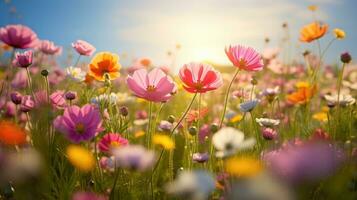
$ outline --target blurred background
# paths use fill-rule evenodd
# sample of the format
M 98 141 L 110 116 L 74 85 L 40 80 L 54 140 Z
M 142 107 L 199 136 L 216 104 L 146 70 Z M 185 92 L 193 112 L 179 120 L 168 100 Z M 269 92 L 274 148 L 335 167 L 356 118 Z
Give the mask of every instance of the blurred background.
M 126 66 L 134 59 L 140 57 L 148 57 L 152 59 L 154 65 L 168 65 L 177 67 L 184 63 L 192 61 L 208 61 L 217 65 L 224 65 L 229 63 L 224 52 L 224 47 L 230 44 L 244 44 L 252 46 L 262 51 L 265 45 L 272 47 L 281 46 L 284 40 L 289 40 L 289 46 L 285 49 L 292 58 L 304 58 L 297 55 L 302 53 L 307 47 L 298 41 L 299 30 L 304 25 L 316 20 L 329 24 L 331 30 L 335 28 L 345 29 L 347 35 L 346 39 L 333 45 L 325 58 L 326 62 L 336 63 L 341 52 L 347 50 L 353 55 L 357 55 L 357 23 L 354 19 L 357 19 L 357 1 L 351 0 L 278 0 L 274 1 L 254 0 L 157 0 L 144 1 L 134 0 L 129 1 L 119 0 L 105 0 L 101 1 L 89 0 L 67 0 L 57 1 L 35 0 L 2 0 L 0 7 L 0 26 L 17 23 L 28 25 L 37 33 L 40 39 L 47 39 L 53 41 L 57 44 L 69 49 L 72 42 L 78 39 L 83 39 L 91 43 L 100 51 L 111 51 L 121 55 L 121 63 Z M 313 13 L 307 8 L 311 5 L 315 5 L 319 8 Z M 326 45 L 330 41 L 326 39 L 322 41 L 322 45 Z M 63 59 L 67 55 L 65 51 L 59 59 Z M 264 43 L 266 37 L 270 40 L 269 44 Z M 283 24 L 288 25 L 287 29 L 282 28 Z M 175 60 L 169 57 L 175 53 Z

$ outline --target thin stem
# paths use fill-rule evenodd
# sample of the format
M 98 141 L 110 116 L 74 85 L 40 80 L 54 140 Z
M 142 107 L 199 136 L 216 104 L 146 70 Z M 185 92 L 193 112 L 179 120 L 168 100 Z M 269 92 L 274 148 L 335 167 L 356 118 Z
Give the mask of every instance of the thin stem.
M 172 128 L 171 135 L 172 135 L 181 123 L 186 116 L 189 111 L 190 110 L 195 99 L 198 93 L 195 93 L 195 94 L 192 99 L 190 103 L 186 109 L 184 113 L 179 120 L 173 129 Z
M 147 136 L 146 134 L 147 142 L 147 147 L 150 148 L 151 144 L 150 146 L 151 142 L 151 132 L 152 116 L 153 103 L 150 100 L 149 105 L 149 120 L 147 130 Z
M 36 99 L 34 98 L 36 98 L 34 94 L 32 81 L 29 69 L 28 68 L 27 66 L 26 70 L 28 78 L 28 85 L 31 93 L 34 99 L 35 101 Z
M 227 89 L 225 96 L 225 100 L 223 112 L 221 117 L 220 126 L 219 126 L 221 129 L 224 119 L 226 110 L 228 101 L 228 97 L 229 95 L 230 89 L 235 79 L 239 72 L 239 67 L 236 71 L 236 72 L 233 77 Z
M 74 67 L 78 67 L 77 66 L 81 57 L 81 55 L 79 55 L 74 65 Z
M 199 94 L 198 103 L 198 112 L 197 125 L 197 129 L 198 133 L 199 133 L 200 129 L 200 123 L 201 107 L 201 93 Z M 195 134 L 197 135 L 196 141 L 197 145 L 196 144 L 197 150 L 198 153 L 199 149 L 199 135 L 200 134 Z

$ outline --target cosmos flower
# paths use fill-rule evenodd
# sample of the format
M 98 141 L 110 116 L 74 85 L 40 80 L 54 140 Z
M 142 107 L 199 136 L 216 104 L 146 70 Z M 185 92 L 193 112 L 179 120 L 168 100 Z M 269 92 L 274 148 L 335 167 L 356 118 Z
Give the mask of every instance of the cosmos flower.
M 344 30 L 336 28 L 336 29 L 333 30 L 333 31 L 335 38 L 340 39 L 340 40 L 344 39 L 346 35 L 344 31 Z
M 15 75 L 12 81 L 11 80 L 11 85 L 13 88 L 20 89 L 26 88 L 28 84 L 28 78 L 26 70 L 19 70 Z
M 211 174 L 205 171 L 201 170 L 194 171 L 184 171 L 180 172 L 175 180 L 171 182 L 166 185 L 166 189 L 167 193 L 175 196 L 182 197 L 188 200 L 203 200 L 208 199 L 210 194 L 215 188 L 215 183 L 213 178 Z
M 38 42 L 38 40 L 37 36 L 29 27 L 22 25 L 7 25 L 7 26 L 0 28 L 0 40 L 6 44 L 10 46 L 15 48 L 22 49 L 32 48 L 36 46 Z
M 33 53 L 30 49 L 29 51 L 26 51 L 22 53 L 16 52 L 15 54 L 15 58 L 13 62 L 16 66 L 20 67 L 25 68 L 29 67 L 32 63 L 33 61 Z
M 262 134 L 263 138 L 267 140 L 271 140 L 276 139 L 278 135 L 277 131 L 269 127 L 264 127 L 262 130 Z
M 313 22 L 303 27 L 300 32 L 300 41 L 309 43 L 320 38 L 324 36 L 328 29 L 328 25 L 322 25 L 317 22 Z
M 125 146 L 129 144 L 128 140 L 124 138 L 119 134 L 115 133 L 109 133 L 105 135 L 101 138 L 101 139 L 98 144 L 98 146 L 101 151 L 106 153 L 110 151 L 110 149 Z
M 162 134 L 154 134 L 153 136 L 152 143 L 156 145 L 158 145 L 165 149 L 166 150 L 171 150 L 175 148 L 175 144 L 173 140 L 172 140 L 170 136 Z
M 319 141 L 315 142 L 314 141 L 310 142 L 304 142 L 299 145 L 287 145 L 280 148 L 280 149 L 264 153 L 263 158 L 267 165 L 270 170 L 281 178 L 290 182 L 298 182 L 303 181 L 318 180 L 326 177 L 332 174 L 337 168 L 343 160 L 343 153 L 338 148 L 333 145 Z
M 86 72 L 82 71 L 82 69 L 77 67 L 73 67 L 71 66 L 67 68 L 66 67 L 66 72 L 69 77 L 76 81 L 80 81 L 80 82 L 85 80 Z
M 87 42 L 83 40 L 77 40 L 76 42 L 72 43 L 72 47 L 75 49 L 78 54 L 85 56 L 90 56 L 95 52 L 96 48 L 94 46 Z
M 40 42 L 38 47 L 41 52 L 48 55 L 58 55 L 62 53 L 62 47 L 58 46 L 55 45 L 54 42 L 47 40 L 44 40 L 40 41 Z
M 297 91 L 294 92 L 288 95 L 287 94 L 287 98 L 288 102 L 295 104 L 305 104 L 310 101 L 311 97 L 312 98 L 316 91 L 316 87 L 304 86 L 300 87 L 298 87 Z
M 259 174 L 263 169 L 263 165 L 262 164 L 259 160 L 251 157 L 234 157 L 228 159 L 225 164 L 225 171 L 230 174 L 237 177 L 243 177 L 245 178 L 255 176 Z
M 56 108 L 58 109 L 62 109 L 66 107 L 67 105 L 65 97 L 65 95 L 64 91 L 56 91 L 54 92 L 49 96 L 51 104 Z
M 155 159 L 155 155 L 153 151 L 147 150 L 142 146 L 138 145 L 127 145 L 127 146 L 119 148 L 114 148 L 112 151 L 112 155 L 114 156 L 116 165 L 114 166 L 126 168 L 127 169 L 140 171 L 144 171 L 150 168 L 151 168 L 154 163 Z
M 263 65 L 261 57 L 259 53 L 252 48 L 251 47 L 247 47 L 240 45 L 236 45 L 234 46 L 229 46 L 229 47 L 225 49 L 226 54 L 233 65 L 242 70 L 251 71 L 259 71 L 263 69 Z
M 22 100 L 20 106 L 20 110 L 23 112 L 28 112 L 34 108 L 35 106 L 35 102 L 34 102 L 32 97 L 30 95 L 26 95 L 22 97 Z
M 238 130 L 231 127 L 224 127 L 217 132 L 213 135 L 212 140 L 214 146 L 217 150 L 216 155 L 218 157 L 226 157 L 235 154 L 237 151 L 247 149 L 253 147 L 255 143 L 255 139 L 251 138 L 246 140 L 244 138 L 244 133 Z
M 92 139 L 98 133 L 102 130 L 102 122 L 99 110 L 92 105 L 87 104 L 80 108 L 75 105 L 66 107 L 62 116 L 58 116 L 53 122 L 54 126 L 58 131 L 63 133 L 69 140 L 75 143 L 78 143 L 82 141 L 87 141 Z
M 119 62 L 119 56 L 113 53 L 107 52 L 99 52 L 101 53 L 97 53 L 91 61 L 89 65 L 89 69 L 88 74 L 98 81 L 105 81 L 106 77 L 105 76 L 111 80 L 118 78 L 120 74 L 119 71 L 121 67 L 120 63 Z
M 344 107 L 352 105 L 356 102 L 355 98 L 348 94 L 340 94 L 338 99 L 338 95 L 336 94 L 332 94 L 334 95 L 324 95 L 325 100 L 326 100 L 329 107 L 333 107 L 337 105 L 338 101 L 339 101 L 340 106 Z
M 244 102 L 239 105 L 239 109 L 243 112 L 251 112 L 256 106 L 260 101 L 261 100 L 255 99 L 252 100 Z
M 256 122 L 261 126 L 266 127 L 271 127 L 279 125 L 280 121 L 280 120 L 265 118 L 256 118 Z
M 129 88 L 137 97 L 145 99 L 149 101 L 158 102 L 164 102 L 168 101 L 176 90 L 176 86 L 173 80 L 160 69 L 159 68 L 155 68 L 149 72 L 145 69 L 141 69 L 134 72 L 133 75 L 128 75 L 127 81 L 126 81 Z
M 171 122 L 165 120 L 161 120 L 163 121 L 160 121 L 159 126 L 159 130 L 164 131 L 170 131 L 172 129 L 173 125 Z
M 191 93 L 204 93 L 208 91 L 214 90 L 222 86 L 223 84 L 222 78 L 220 72 L 216 71 L 212 66 L 206 64 L 200 63 L 195 63 L 191 62 L 193 63 L 186 64 L 181 68 L 179 74 L 180 78 L 183 83 L 183 88 L 187 91 Z
M 91 101 L 92 103 L 100 105 L 100 104 L 105 103 L 110 103 L 111 105 L 115 105 L 117 102 L 117 94 L 112 92 L 113 93 L 107 94 L 102 94 L 98 96 L 91 99 Z
M 10 94 L 10 98 L 13 103 L 17 105 L 20 104 L 21 104 L 22 100 L 22 95 L 18 92 L 11 92 Z
M 8 121 L 0 121 L 0 142 L 6 145 L 10 145 L 12 146 L 17 145 L 21 145 L 26 143 L 26 132 L 16 124 L 12 122 Z
M 209 157 L 209 154 L 207 153 L 194 153 L 192 156 L 192 160 L 195 162 L 199 163 L 203 163 L 207 161 L 208 161 Z
M 59 84 L 59 83 L 65 79 L 65 75 L 64 71 L 60 68 L 57 67 L 53 69 L 49 74 L 48 79 L 50 84 L 55 85 Z
M 93 154 L 85 148 L 78 145 L 69 145 L 66 150 L 66 154 L 68 159 L 72 165 L 81 171 L 86 172 L 88 172 L 92 170 L 95 166 L 95 160 Z

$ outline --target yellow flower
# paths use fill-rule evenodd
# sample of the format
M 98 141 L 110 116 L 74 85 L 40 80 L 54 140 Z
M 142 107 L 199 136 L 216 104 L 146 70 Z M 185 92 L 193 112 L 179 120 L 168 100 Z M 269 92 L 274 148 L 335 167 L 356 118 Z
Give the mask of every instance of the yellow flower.
M 84 172 L 88 172 L 92 170 L 95 166 L 95 161 L 93 156 L 91 152 L 84 148 L 80 146 L 76 145 L 71 145 L 67 147 L 66 152 L 67 157 L 71 164 L 79 170 Z
M 113 53 L 107 52 L 101 52 L 96 54 L 89 65 L 89 69 L 88 74 L 94 78 L 99 81 L 105 81 L 105 75 L 108 75 L 109 80 L 113 80 L 119 77 L 120 73 L 119 72 L 120 67 L 121 69 L 121 65 L 119 63 L 119 56 Z
M 304 81 L 300 81 L 295 84 L 296 88 L 307 88 L 311 85 L 307 82 Z
M 238 114 L 236 115 L 230 119 L 230 122 L 233 123 L 239 122 L 243 117 L 242 115 Z
M 261 162 L 258 160 L 254 158 L 250 157 L 235 157 L 227 160 L 226 163 L 225 168 L 226 172 L 234 176 L 239 177 L 250 177 L 254 176 L 258 174 L 263 170 L 263 166 Z
M 315 113 L 313 116 L 313 120 L 314 119 L 321 122 L 326 122 L 328 119 L 327 113 L 325 112 L 317 112 L 319 113 Z
M 138 131 L 134 133 L 134 137 L 137 138 L 141 137 L 145 135 L 145 132 L 141 130 L 139 131 Z
M 344 30 L 336 28 L 336 29 L 333 30 L 333 32 L 336 38 L 341 40 L 345 38 L 346 34 L 345 34 Z
M 175 148 L 175 144 L 173 140 L 168 135 L 160 134 L 155 134 L 153 137 L 153 144 L 162 146 L 164 149 L 169 150 L 170 150 Z
M 322 110 L 322 111 L 327 113 L 329 111 L 329 107 L 327 106 L 323 106 L 321 110 Z
M 307 7 L 309 8 L 308 9 L 313 12 L 317 10 L 319 8 L 315 5 L 311 5 Z

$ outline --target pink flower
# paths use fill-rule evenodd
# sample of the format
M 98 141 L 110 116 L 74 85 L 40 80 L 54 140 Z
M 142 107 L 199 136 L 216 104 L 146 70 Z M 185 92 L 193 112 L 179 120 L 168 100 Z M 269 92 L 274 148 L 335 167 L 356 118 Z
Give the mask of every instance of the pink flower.
M 29 67 L 32 63 L 33 59 L 33 53 L 30 49 L 29 51 L 26 51 L 22 53 L 16 52 L 14 61 L 13 62 L 15 65 L 20 67 L 25 68 Z
M 21 25 L 8 25 L 5 27 L 0 28 L 0 40 L 6 44 L 15 48 L 22 49 L 32 48 L 36 46 L 38 41 L 37 36 L 29 27 Z
M 52 42 L 48 40 L 43 40 L 39 43 L 39 47 L 38 47 L 41 52 L 45 54 L 52 55 L 57 55 L 61 54 L 62 50 L 62 47 L 58 46 L 57 46 Z
M 35 104 L 31 96 L 27 95 L 22 97 L 22 101 L 20 106 L 20 110 L 23 112 L 28 112 L 32 109 L 34 108 Z
M 82 141 L 86 141 L 90 140 L 95 137 L 96 134 L 102 131 L 102 122 L 99 109 L 89 104 L 87 104 L 82 107 L 72 106 L 66 107 L 62 116 L 58 116 L 53 123 L 55 128 L 59 131 L 66 135 L 69 140 L 75 143 L 78 143 Z
M 103 195 L 100 195 L 92 192 L 78 191 L 77 192 L 73 194 L 72 200 L 108 200 L 108 198 Z
M 206 64 L 201 63 L 197 63 L 191 62 L 193 63 L 185 64 L 180 70 L 179 75 L 184 84 L 183 86 L 186 91 L 193 93 L 204 93 L 208 91 L 214 90 L 220 87 L 223 83 L 222 79 L 221 74 L 217 71 L 211 66 Z
M 103 152 L 107 152 L 112 148 L 114 148 L 124 146 L 128 144 L 128 140 L 120 136 L 122 135 L 115 133 L 107 133 L 109 134 L 104 135 L 101 140 L 100 140 L 98 145 L 99 149 Z
M 81 55 L 86 56 L 90 56 L 95 52 L 96 48 L 94 46 L 87 42 L 82 40 L 78 40 L 74 43 L 72 43 L 72 47 Z
M 49 81 L 50 84 L 55 85 L 59 84 L 60 82 L 64 80 L 66 76 L 65 72 L 61 69 L 59 68 L 54 69 L 51 73 L 50 73 L 48 77 Z
M 238 67 L 240 69 L 248 71 L 259 71 L 263 69 L 263 65 L 262 60 L 260 54 L 250 47 L 246 47 L 239 45 L 235 45 L 225 49 L 226 54 L 231 62 L 232 62 L 234 66 Z
M 64 91 L 57 91 L 53 93 L 52 93 L 49 98 L 50 98 L 51 103 L 54 107 L 58 109 L 62 109 L 67 106 L 65 98 L 65 94 Z
M 133 92 L 136 96 L 145 99 L 149 101 L 158 102 L 164 102 L 170 99 L 172 95 L 176 90 L 176 86 L 172 79 L 168 76 L 160 69 L 155 68 L 149 72 L 145 69 L 141 69 L 136 71 L 131 75 L 128 76 L 127 81 L 128 86 Z

